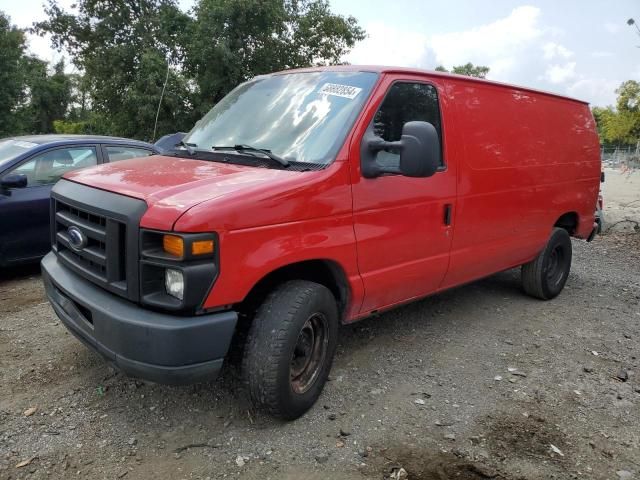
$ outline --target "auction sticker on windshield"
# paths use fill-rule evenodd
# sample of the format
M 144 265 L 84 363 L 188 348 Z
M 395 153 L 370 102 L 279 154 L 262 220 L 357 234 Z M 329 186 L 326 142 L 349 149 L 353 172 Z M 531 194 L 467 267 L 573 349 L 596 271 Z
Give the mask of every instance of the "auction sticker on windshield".
M 362 90 L 361 88 L 347 85 L 336 84 L 332 83 L 326 83 L 319 89 L 318 93 L 337 96 L 346 98 L 350 99 L 354 99 Z

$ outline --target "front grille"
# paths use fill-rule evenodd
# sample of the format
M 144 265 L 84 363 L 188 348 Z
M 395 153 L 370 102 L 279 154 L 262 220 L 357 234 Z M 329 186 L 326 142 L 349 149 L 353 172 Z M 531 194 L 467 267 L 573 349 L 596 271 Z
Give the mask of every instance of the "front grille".
M 85 279 L 110 292 L 139 303 L 139 229 L 141 220 L 148 207 L 143 200 L 134 198 L 62 179 L 54 185 L 51 195 L 51 234 L 52 248 L 61 263 Z M 73 234 L 74 240 L 73 245 L 70 230 Z
M 56 199 L 53 204 L 54 212 L 54 247 L 59 257 L 90 280 L 101 285 L 110 287 L 109 289 L 127 296 L 126 261 L 127 252 L 126 243 L 127 226 L 124 222 L 93 212 L 88 208 L 82 208 L 66 203 L 60 199 Z M 69 227 L 75 227 L 83 233 L 87 241 L 82 247 L 77 248 L 72 245 L 69 231 Z

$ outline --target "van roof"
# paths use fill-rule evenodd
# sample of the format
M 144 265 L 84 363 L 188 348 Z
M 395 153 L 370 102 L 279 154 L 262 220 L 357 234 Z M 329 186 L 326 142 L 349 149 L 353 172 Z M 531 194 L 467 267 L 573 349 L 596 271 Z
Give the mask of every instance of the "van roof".
M 427 75 L 433 77 L 453 78 L 457 80 L 462 80 L 475 83 L 479 83 L 520 90 L 563 99 L 588 105 L 589 102 L 552 92 L 490 80 L 444 72 L 423 69 L 404 67 L 373 65 L 337 65 L 335 66 L 325 66 L 296 69 L 277 72 L 274 74 L 282 74 L 294 72 L 335 71 L 357 71 L 381 73 L 402 73 L 416 75 Z

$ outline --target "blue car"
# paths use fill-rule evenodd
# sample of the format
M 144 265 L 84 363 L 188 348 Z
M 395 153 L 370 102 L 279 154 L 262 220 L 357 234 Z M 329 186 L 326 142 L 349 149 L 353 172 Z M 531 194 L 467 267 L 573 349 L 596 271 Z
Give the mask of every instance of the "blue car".
M 112 137 L 76 135 L 35 135 L 0 139 L 0 267 L 38 260 L 50 250 L 49 216 L 49 199 L 51 188 L 65 172 L 99 164 L 155 154 L 159 151 L 152 145 L 141 141 Z

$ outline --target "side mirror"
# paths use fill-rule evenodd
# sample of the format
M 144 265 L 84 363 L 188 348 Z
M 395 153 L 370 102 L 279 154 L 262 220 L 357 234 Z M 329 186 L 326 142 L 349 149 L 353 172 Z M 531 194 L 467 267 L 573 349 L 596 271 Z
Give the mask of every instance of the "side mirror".
M 10 174 L 3 177 L 0 181 L 0 186 L 5 189 L 18 188 L 25 188 L 28 184 L 28 180 L 26 174 Z
M 157 141 L 155 142 L 154 146 L 162 153 L 168 152 L 175 149 L 176 145 L 180 143 L 187 134 L 179 131 L 178 133 L 168 134 L 162 137 Z
M 369 132 L 363 139 L 361 151 L 362 169 L 363 175 L 367 178 L 374 178 L 385 173 L 395 173 L 410 177 L 428 177 L 433 175 L 440 166 L 440 143 L 438 134 L 434 126 L 430 122 L 412 121 L 403 125 L 401 140 L 393 142 L 387 142 Z M 399 168 L 380 165 L 376 160 L 376 153 L 382 150 L 386 150 L 400 155 Z
M 601 183 L 604 183 L 605 181 L 605 172 L 603 171 L 601 171 L 600 180 Z

